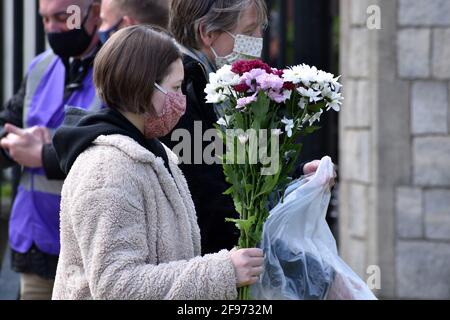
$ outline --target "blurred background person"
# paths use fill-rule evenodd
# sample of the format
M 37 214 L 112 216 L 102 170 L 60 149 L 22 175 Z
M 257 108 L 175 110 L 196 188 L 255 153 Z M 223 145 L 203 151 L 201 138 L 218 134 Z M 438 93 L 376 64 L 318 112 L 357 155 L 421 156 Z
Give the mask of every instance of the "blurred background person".
M 102 0 L 101 12 L 100 16 L 101 16 L 102 23 L 99 30 L 99 36 L 102 43 L 105 43 L 112 34 L 122 28 L 139 24 L 146 24 L 155 25 L 167 29 L 169 17 L 169 0 Z
M 0 123 L 3 128 L 3 138 L 0 143 L 1 147 L 0 158 L 2 169 L 18 163 L 23 169 L 21 179 L 13 206 L 9 224 L 9 241 L 12 252 L 12 268 L 20 274 L 20 299 L 50 299 L 52 291 L 60 247 L 59 220 L 60 193 L 63 181 L 54 179 L 64 179 L 53 151 L 50 145 L 52 133 L 63 122 L 64 110 L 67 105 L 88 109 L 100 108 L 100 102 L 96 97 L 92 79 L 92 64 L 99 47 L 97 32 L 100 22 L 100 1 L 82 0 L 39 0 L 39 10 L 51 49 L 36 57 L 31 63 L 21 88 L 12 99 L 8 101 L 0 117 Z M 81 13 L 81 27 L 71 29 L 68 22 L 71 17 L 66 9 L 72 5 L 78 5 Z
M 201 138 L 206 130 L 213 129 L 219 118 L 223 116 L 222 105 L 212 105 L 205 102 L 205 88 L 209 78 L 209 73 L 214 72 L 225 64 L 231 64 L 241 59 L 260 59 L 263 47 L 263 34 L 268 22 L 266 2 L 262 0 L 173 0 L 171 3 L 169 28 L 182 47 L 185 75 L 183 90 L 187 97 L 187 110 L 174 130 L 185 129 L 195 138 L 196 126 L 201 127 Z M 191 142 L 191 146 L 189 163 L 182 163 L 180 167 L 186 176 L 197 211 L 202 238 L 202 247 L 203 253 L 215 252 L 221 249 L 230 249 L 237 243 L 239 232 L 233 223 L 225 222 L 225 218 L 237 218 L 238 214 L 235 210 L 231 197 L 223 194 L 230 186 L 225 180 L 222 164 L 206 164 L 203 160 L 203 150 L 211 143 L 203 142 L 200 150 L 194 148 L 200 141 Z M 299 167 L 299 171 L 311 173 L 316 170 L 319 162 L 315 161 Z M 161 140 L 172 149 L 181 142 L 172 140 L 171 133 Z M 198 157 L 202 158 L 199 164 L 194 159 Z
M 51 140 L 52 132 L 62 120 L 64 106 L 78 107 L 88 110 L 94 110 L 102 107 L 92 88 L 92 63 L 100 47 L 114 31 L 127 26 L 141 23 L 157 25 L 167 29 L 168 19 L 168 4 L 166 0 L 114 0 L 94 1 L 83 0 L 78 2 L 60 1 L 40 1 L 40 9 L 45 29 L 49 36 L 49 41 L 53 54 L 49 51 L 38 57 L 32 64 L 37 64 L 33 69 L 42 70 L 47 62 L 52 69 L 51 61 L 55 64 L 61 63 L 65 66 L 50 74 L 41 74 L 31 73 L 32 86 L 39 83 L 42 77 L 63 76 L 63 78 L 48 84 L 48 88 L 54 88 L 58 93 L 58 85 L 65 86 L 63 99 L 59 101 L 56 93 L 46 92 L 49 99 L 60 108 L 47 117 L 57 117 L 57 124 L 52 124 L 50 130 L 45 129 L 45 123 L 37 123 L 31 128 L 24 131 L 19 128 L 28 126 L 21 123 L 23 102 L 30 76 L 25 80 L 21 90 L 7 104 L 1 120 L 5 125 L 6 138 L 3 142 L 3 169 L 15 163 L 30 168 L 40 165 L 45 169 L 39 171 L 44 175 L 32 180 L 44 179 L 49 181 L 34 185 L 34 191 L 29 188 L 23 191 L 24 177 L 20 185 L 18 196 L 13 207 L 10 231 L 13 269 L 21 274 L 21 299 L 47 299 L 51 297 L 50 287 L 53 283 L 59 250 L 59 194 L 65 174 L 60 170 Z M 67 8 L 71 5 L 78 5 L 85 14 L 81 29 L 69 30 L 66 23 L 69 18 Z M 41 191 L 53 200 L 49 203 L 46 198 L 41 198 L 48 206 L 43 207 L 30 200 L 24 201 L 25 194 L 30 197 Z M 28 232 L 36 222 L 48 229 L 39 233 Z M 36 293 L 31 292 L 28 285 L 30 278 L 34 284 Z M 79 56 L 71 56 L 88 45 L 87 49 Z M 17 240 L 24 231 L 28 240 Z M 42 242 L 52 242 L 51 248 L 42 244 Z M 32 204 L 36 212 L 25 209 Z M 47 110 L 35 108 L 44 115 Z M 39 222 L 33 215 L 44 218 Z M 39 60 L 46 54 L 45 62 Z M 75 101 L 75 94 L 81 98 Z M 30 216 L 25 217 L 24 209 Z

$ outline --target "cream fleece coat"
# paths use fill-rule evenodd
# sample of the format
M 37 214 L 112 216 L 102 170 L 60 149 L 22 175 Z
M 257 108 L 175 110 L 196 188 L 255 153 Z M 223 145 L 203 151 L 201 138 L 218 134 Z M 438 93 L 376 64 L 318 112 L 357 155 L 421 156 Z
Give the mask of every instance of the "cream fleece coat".
M 100 136 L 92 146 L 78 157 L 64 183 L 61 206 L 61 250 L 52 299 L 235 299 L 237 295 L 235 271 L 227 250 L 200 258 L 200 235 L 195 210 L 187 184 L 182 173 L 176 164 L 177 157 L 166 147 L 172 176 L 164 166 L 162 159 L 155 156 L 132 139 L 121 135 Z

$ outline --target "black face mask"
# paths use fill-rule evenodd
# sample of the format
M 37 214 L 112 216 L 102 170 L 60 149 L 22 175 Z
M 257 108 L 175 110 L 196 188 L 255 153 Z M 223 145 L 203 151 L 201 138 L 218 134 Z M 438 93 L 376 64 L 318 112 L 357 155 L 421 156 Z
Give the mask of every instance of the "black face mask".
M 95 35 L 96 29 L 90 36 L 85 29 L 85 25 L 90 13 L 91 7 L 90 5 L 87 15 L 83 21 L 81 29 L 74 29 L 66 32 L 50 33 L 47 34 L 48 39 L 50 46 L 56 55 L 64 59 L 67 59 L 71 57 L 75 57 L 79 56 L 86 51 Z

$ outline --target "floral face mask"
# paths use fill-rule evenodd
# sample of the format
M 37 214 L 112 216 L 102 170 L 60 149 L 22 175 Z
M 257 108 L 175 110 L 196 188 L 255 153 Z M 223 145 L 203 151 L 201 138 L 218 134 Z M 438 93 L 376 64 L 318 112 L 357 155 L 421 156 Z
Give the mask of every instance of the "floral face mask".
M 184 114 L 186 110 L 186 96 L 180 93 L 172 92 L 168 92 L 162 88 L 162 87 L 155 83 L 155 87 L 165 95 L 164 103 L 160 114 L 153 114 L 149 113 L 145 115 L 144 132 L 144 136 L 149 139 L 158 138 L 163 137 L 170 133 Z

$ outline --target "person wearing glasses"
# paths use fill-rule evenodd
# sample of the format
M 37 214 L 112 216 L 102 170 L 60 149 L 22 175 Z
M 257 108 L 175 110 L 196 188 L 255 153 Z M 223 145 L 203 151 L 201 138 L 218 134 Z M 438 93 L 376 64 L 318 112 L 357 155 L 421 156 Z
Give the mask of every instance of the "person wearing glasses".
M 183 62 L 185 73 L 182 90 L 187 95 L 187 107 L 186 112 L 172 132 L 161 140 L 172 149 L 181 142 L 171 135 L 181 129 L 188 132 L 193 139 L 198 136 L 202 137 L 206 130 L 210 130 L 223 115 L 222 106 L 206 103 L 204 90 L 209 79 L 209 74 L 226 64 L 232 64 L 241 59 L 260 59 L 263 47 L 263 34 L 268 22 L 265 0 L 172 0 L 170 10 L 169 28 L 180 45 L 183 55 Z M 204 254 L 232 248 L 238 242 L 239 232 L 233 223 L 225 222 L 225 218 L 238 218 L 232 199 L 223 193 L 229 188 L 223 173 L 222 165 L 217 163 L 209 164 L 203 161 L 195 161 L 196 156 L 202 158 L 204 150 L 211 142 L 203 142 L 198 151 L 195 147 L 201 142 L 192 140 L 191 149 L 187 153 L 192 157 L 186 160 L 184 156 L 179 155 L 182 160 L 180 166 L 187 180 L 197 211 L 202 238 L 202 250 Z M 317 170 L 320 160 L 300 165 L 298 175 L 311 173 Z

